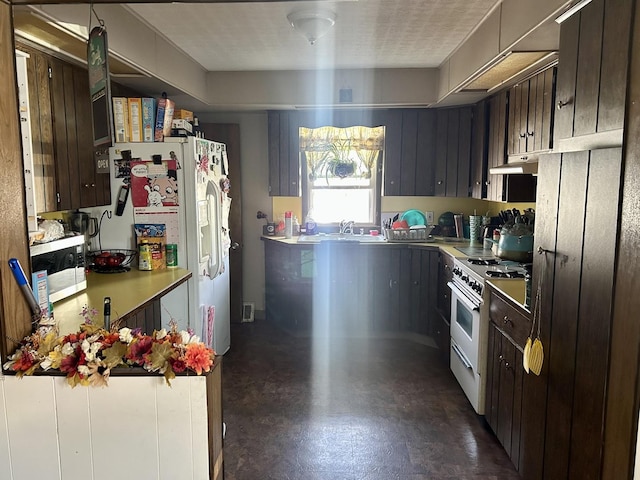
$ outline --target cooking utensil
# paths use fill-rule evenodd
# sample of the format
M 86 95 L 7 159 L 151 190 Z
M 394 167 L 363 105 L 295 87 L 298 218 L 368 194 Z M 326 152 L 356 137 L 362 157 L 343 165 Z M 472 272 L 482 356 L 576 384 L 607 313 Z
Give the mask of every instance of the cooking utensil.
M 530 371 L 529 360 L 531 349 L 532 342 L 531 337 L 528 337 L 523 351 L 523 367 L 527 375 Z
M 496 256 L 504 260 L 510 260 L 523 263 L 529 263 L 532 261 L 533 251 L 533 235 L 514 235 L 509 233 L 505 233 L 503 228 L 498 243 L 498 247 Z
M 544 276 L 544 272 L 547 259 L 543 265 L 543 273 L 539 279 L 537 289 L 532 320 L 532 324 L 530 334 L 527 339 L 523 353 L 523 368 L 528 373 L 530 372 L 536 375 L 540 375 L 544 359 L 543 345 L 540 339 L 540 329 L 541 321 L 540 317 L 541 285 L 541 281 Z M 536 338 L 533 339 L 534 332 L 537 324 L 537 331 Z

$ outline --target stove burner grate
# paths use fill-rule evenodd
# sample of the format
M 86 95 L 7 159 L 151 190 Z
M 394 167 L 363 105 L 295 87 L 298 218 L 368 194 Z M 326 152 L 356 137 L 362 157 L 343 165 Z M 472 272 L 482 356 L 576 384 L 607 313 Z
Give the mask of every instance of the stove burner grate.
M 473 265 L 483 265 L 487 266 L 494 265 L 498 265 L 499 261 L 495 259 L 475 258 L 469 258 L 468 257 L 467 262 Z
M 485 273 L 486 276 L 490 278 L 508 278 L 515 279 L 524 278 L 525 274 L 521 272 L 515 271 L 507 271 L 491 270 L 487 270 Z

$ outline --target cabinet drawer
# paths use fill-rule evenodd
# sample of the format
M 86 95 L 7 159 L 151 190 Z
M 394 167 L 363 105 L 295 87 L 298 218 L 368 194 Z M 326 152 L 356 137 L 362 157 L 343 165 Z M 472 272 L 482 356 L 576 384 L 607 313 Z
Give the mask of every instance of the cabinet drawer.
M 529 319 L 500 297 L 491 292 L 490 301 L 490 319 L 499 329 L 507 335 L 519 346 L 523 349 L 530 332 L 531 324 Z

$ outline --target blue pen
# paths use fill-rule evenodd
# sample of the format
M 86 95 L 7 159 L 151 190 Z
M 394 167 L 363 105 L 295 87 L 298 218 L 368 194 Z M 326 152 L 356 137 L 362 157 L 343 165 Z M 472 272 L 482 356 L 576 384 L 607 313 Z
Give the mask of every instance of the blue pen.
M 16 258 L 11 258 L 8 262 L 11 269 L 20 289 L 22 290 L 23 294 L 29 305 L 33 314 L 40 316 L 41 310 L 28 282 L 20 263 Z

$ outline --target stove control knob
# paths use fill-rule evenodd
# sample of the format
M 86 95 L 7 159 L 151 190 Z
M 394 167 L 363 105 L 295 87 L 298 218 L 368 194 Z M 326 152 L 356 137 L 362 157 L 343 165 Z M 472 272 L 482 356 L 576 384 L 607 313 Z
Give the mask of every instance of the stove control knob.
M 468 282 L 469 278 L 467 275 L 464 275 L 461 277 L 462 281 L 467 282 Z

